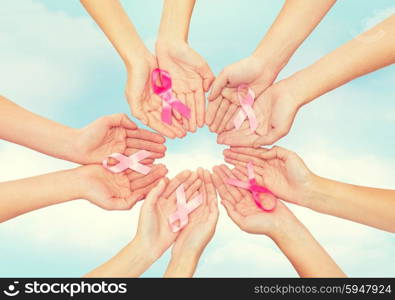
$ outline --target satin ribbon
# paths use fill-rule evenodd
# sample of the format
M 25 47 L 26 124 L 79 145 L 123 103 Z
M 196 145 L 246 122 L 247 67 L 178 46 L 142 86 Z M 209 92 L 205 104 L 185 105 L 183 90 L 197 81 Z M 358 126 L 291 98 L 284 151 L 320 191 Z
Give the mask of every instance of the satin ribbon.
M 276 207 L 277 201 L 275 200 L 274 206 L 270 208 L 266 208 L 260 203 L 259 194 L 262 193 L 266 193 L 271 195 L 274 197 L 276 196 L 268 189 L 262 186 L 258 185 L 256 181 L 252 162 L 247 163 L 247 171 L 249 180 L 248 182 L 244 182 L 233 178 L 228 178 L 224 181 L 228 184 L 241 188 L 248 190 L 252 193 L 253 198 L 257 206 L 261 209 L 265 211 L 271 211 Z
M 241 105 L 241 109 L 237 115 L 234 120 L 234 124 L 236 129 L 240 129 L 241 126 L 245 119 L 248 118 L 251 132 L 252 134 L 257 129 L 258 125 L 257 119 L 252 107 L 253 104 L 255 99 L 255 95 L 254 91 L 245 84 L 242 84 L 238 86 L 237 91 L 237 95 Z M 248 93 L 244 96 L 242 96 L 242 90 L 246 89 Z
M 176 189 L 177 207 L 177 211 L 172 214 L 168 217 L 169 223 L 173 232 L 177 232 L 186 226 L 188 222 L 188 215 L 196 209 L 203 201 L 202 195 L 200 194 L 194 198 L 187 202 L 186 201 L 186 197 L 183 184 L 182 184 Z M 179 220 L 179 225 L 176 224 L 177 220 Z
M 142 164 L 141 165 L 140 161 L 150 156 L 152 153 L 145 150 L 141 150 L 129 156 L 129 157 L 119 153 L 114 153 L 110 155 L 105 159 L 104 159 L 102 163 L 104 167 L 114 173 L 119 173 L 127 169 L 132 169 L 132 170 L 145 175 L 149 173 L 152 168 Z M 113 166 L 108 166 L 108 158 L 114 158 L 119 162 Z
M 151 78 L 151 83 L 154 93 L 158 95 L 162 100 L 162 110 L 161 117 L 162 121 L 170 125 L 172 124 L 172 120 L 171 115 L 173 109 L 177 110 L 183 116 L 188 119 L 191 117 L 191 113 L 190 108 L 177 99 L 172 91 L 172 81 L 170 75 L 167 71 L 157 68 L 152 71 Z M 158 78 L 161 82 L 161 86 L 157 85 Z

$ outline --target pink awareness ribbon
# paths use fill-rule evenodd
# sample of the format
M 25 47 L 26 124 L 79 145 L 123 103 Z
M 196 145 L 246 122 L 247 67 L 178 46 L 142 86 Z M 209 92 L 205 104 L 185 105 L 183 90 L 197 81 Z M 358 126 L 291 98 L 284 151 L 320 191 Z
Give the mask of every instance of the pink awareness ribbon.
M 252 134 L 257 129 L 258 125 L 257 119 L 252 107 L 253 104 L 255 99 L 255 95 L 254 91 L 245 84 L 242 84 L 238 86 L 237 91 L 237 95 L 241 105 L 241 109 L 237 115 L 234 120 L 234 124 L 236 129 L 240 129 L 241 126 L 245 119 L 248 118 L 250 126 L 251 132 Z M 247 94 L 244 96 L 242 96 L 242 90 L 244 90 L 247 89 Z
M 141 150 L 137 152 L 129 156 L 129 157 L 119 153 L 114 153 L 110 155 L 105 159 L 103 160 L 102 165 L 107 169 L 114 173 L 119 173 L 127 169 L 132 169 L 132 170 L 145 175 L 149 173 L 152 168 L 142 164 L 141 165 L 140 161 L 150 156 L 152 153 L 145 150 Z M 108 158 L 114 158 L 119 162 L 113 166 L 108 166 Z
M 247 171 L 249 180 L 248 182 L 244 182 L 233 178 L 228 178 L 224 181 L 228 184 L 241 188 L 248 190 L 252 193 L 253 198 L 257 206 L 261 209 L 265 211 L 273 211 L 276 206 L 277 202 L 274 194 L 268 189 L 262 186 L 258 185 L 256 181 L 252 162 L 249 162 L 247 166 Z M 275 198 L 271 206 L 267 207 L 263 206 L 260 202 L 259 195 L 261 193 L 266 193 L 271 195 Z
M 186 226 L 188 222 L 188 215 L 192 212 L 198 207 L 202 204 L 203 200 L 202 195 L 200 194 L 194 198 L 187 202 L 186 201 L 186 197 L 183 184 L 182 184 L 176 189 L 177 208 L 176 212 L 175 212 L 168 217 L 169 223 L 173 232 L 177 232 Z M 179 220 L 179 225 L 176 224 L 177 220 Z
M 187 119 L 190 119 L 191 115 L 190 108 L 184 104 L 178 99 L 175 96 L 172 90 L 172 81 L 170 75 L 167 71 L 157 68 L 152 71 L 151 79 L 151 83 L 154 93 L 158 95 L 162 100 L 162 110 L 161 117 L 162 121 L 170 125 L 172 124 L 172 119 L 171 117 L 172 109 L 176 110 Z M 161 86 L 156 84 L 159 78 L 161 82 Z

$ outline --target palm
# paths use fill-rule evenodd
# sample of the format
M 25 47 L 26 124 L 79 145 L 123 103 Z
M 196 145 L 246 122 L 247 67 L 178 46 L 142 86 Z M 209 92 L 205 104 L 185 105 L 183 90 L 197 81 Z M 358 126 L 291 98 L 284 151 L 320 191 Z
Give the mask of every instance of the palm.
M 184 136 L 184 132 L 180 125 L 173 119 L 173 126 L 169 126 L 161 121 L 162 100 L 153 91 L 151 85 L 151 72 L 158 67 L 155 57 L 151 55 L 152 56 L 147 57 L 134 66 L 131 70 L 128 71 L 128 77 L 126 87 L 126 96 L 131 107 L 132 114 L 146 125 L 166 136 L 171 138 Z
M 173 248 L 173 253 L 181 253 L 179 252 L 186 244 L 189 248 L 196 249 L 202 245 L 206 245 L 210 239 L 214 232 L 215 227 L 214 225 L 217 221 L 217 217 L 214 211 L 211 214 L 208 206 L 204 206 L 197 209 L 194 213 L 189 215 L 188 226 L 185 228 L 183 230 L 177 238 L 177 240 Z
M 199 70 L 203 66 L 206 64 L 205 60 L 197 53 L 193 49 L 186 45 L 180 45 L 177 47 L 172 47 L 166 51 L 158 51 L 158 57 L 160 68 L 167 70 L 171 74 L 173 83 L 173 89 L 175 93 L 191 93 L 203 88 L 203 78 Z
M 266 234 L 272 230 L 273 224 L 275 220 L 274 213 L 275 211 L 268 213 L 263 212 L 258 207 L 253 200 L 251 196 L 247 195 L 248 196 L 243 197 L 240 201 L 236 203 L 235 208 L 238 213 L 243 217 L 243 229 L 247 232 L 257 234 L 262 233 L 262 229 L 263 227 Z
M 239 101 L 237 95 L 237 87 L 241 84 L 246 84 L 254 91 L 256 95 L 259 95 L 267 88 L 272 84 L 276 77 L 275 73 L 267 71 L 267 67 L 266 69 L 262 64 L 263 63 L 254 57 L 247 57 L 229 66 L 224 69 L 224 75 L 219 76 L 226 76 L 227 84 L 222 94 L 228 99 L 234 103 L 239 105 Z
M 86 182 L 85 180 L 87 194 L 86 198 L 93 203 L 102 208 L 110 210 L 113 209 L 122 209 L 130 207 L 129 200 L 132 195 L 131 185 L 127 173 L 121 173 L 115 174 L 108 171 L 101 166 L 97 165 L 90 165 L 84 167 Z
M 305 187 L 309 180 L 310 174 L 303 162 L 298 156 L 294 155 L 293 157 L 289 158 L 285 161 L 278 159 L 267 160 L 262 167 L 264 169 L 263 174 L 263 184 L 279 197 L 290 202 L 299 203 L 302 201 L 304 196 L 303 191 L 307 189 Z

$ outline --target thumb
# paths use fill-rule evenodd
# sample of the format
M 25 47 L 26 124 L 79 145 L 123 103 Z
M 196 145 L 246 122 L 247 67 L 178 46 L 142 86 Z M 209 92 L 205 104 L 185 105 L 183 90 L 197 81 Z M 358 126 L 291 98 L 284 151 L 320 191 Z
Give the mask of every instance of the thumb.
M 157 186 L 150 191 L 144 201 L 143 207 L 154 207 L 161 194 L 162 194 L 166 186 L 166 182 L 162 179 L 161 179 Z
M 228 81 L 228 75 L 226 71 L 227 70 L 222 70 L 220 74 L 215 79 L 212 85 L 212 89 L 208 98 L 209 101 L 213 101 L 214 100 L 220 95 L 223 88 L 227 85 Z
M 203 79 L 203 88 L 206 93 L 210 88 L 215 78 L 215 77 L 208 64 L 206 62 L 202 67 L 198 69 L 199 76 L 200 75 Z

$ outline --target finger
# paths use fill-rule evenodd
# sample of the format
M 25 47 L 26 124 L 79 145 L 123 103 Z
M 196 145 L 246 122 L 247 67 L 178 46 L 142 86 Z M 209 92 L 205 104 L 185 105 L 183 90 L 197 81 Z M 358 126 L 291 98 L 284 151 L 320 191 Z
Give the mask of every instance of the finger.
M 233 186 L 228 184 L 228 189 L 231 194 L 236 201 L 237 203 L 246 193 L 246 191 Z M 221 171 L 225 174 L 226 178 L 231 178 L 236 179 L 229 168 L 225 165 L 220 165 L 220 167 Z
M 222 132 L 225 130 L 225 126 L 231 121 L 231 119 L 234 115 L 238 107 L 234 104 L 230 104 L 230 105 L 223 118 L 223 119 L 220 124 L 218 128 L 217 132 Z M 232 121 L 234 119 L 233 117 Z
M 133 130 L 127 130 L 126 132 L 127 138 L 133 138 L 142 140 L 149 141 L 156 143 L 161 144 L 165 143 L 166 139 L 161 135 L 150 131 L 145 129 L 137 128 L 139 129 Z
M 176 136 L 175 132 L 168 126 L 162 122 L 162 121 L 155 117 L 154 116 L 155 113 L 154 112 L 150 112 L 148 115 L 148 121 L 147 126 L 157 131 L 161 134 L 169 138 L 174 139 Z
M 195 132 L 197 128 L 196 119 L 196 108 L 194 94 L 192 93 L 187 93 L 186 96 L 187 101 L 187 105 L 190 109 L 191 111 L 191 115 L 189 121 L 188 119 L 189 125 L 189 129 L 191 132 Z
M 167 185 L 167 181 L 163 179 L 165 179 L 166 178 L 161 178 L 142 188 L 133 191 L 132 195 L 128 201 L 131 202 L 135 203 L 137 202 L 145 199 L 147 194 L 154 188 L 156 187 L 161 180 L 164 180 L 166 183 Z
M 225 199 L 233 203 L 236 203 L 236 200 L 234 196 L 230 191 L 229 188 L 228 190 L 229 185 L 227 185 L 225 181 L 227 177 L 226 176 L 222 171 L 219 166 L 215 166 L 213 169 L 214 172 L 213 177 L 214 183 L 217 189 L 217 190 L 220 195 L 222 199 Z
M 234 129 L 235 127 L 234 121 L 237 116 L 240 112 L 242 110 L 240 106 L 237 106 L 236 110 L 235 111 L 231 117 L 230 117 L 228 121 L 225 125 L 224 131 L 228 131 Z
M 132 148 L 136 149 L 149 151 L 151 152 L 164 153 L 166 150 L 166 146 L 162 144 L 155 143 L 150 141 L 133 138 L 127 138 L 126 140 L 126 144 L 128 148 Z
M 131 120 L 130 119 L 126 114 L 120 114 L 121 116 L 121 120 L 120 125 L 125 128 L 128 129 L 132 129 L 130 130 L 136 129 L 138 128 L 136 124 Z
M 187 119 L 183 117 L 182 117 L 180 121 L 179 121 L 185 131 L 189 131 L 189 123 Z M 186 105 L 187 105 L 186 99 L 186 95 L 184 93 L 180 93 L 178 97 L 179 97 L 180 101 Z
M 235 208 L 234 204 L 226 200 L 222 200 L 222 203 L 228 215 L 234 222 L 234 223 L 240 227 L 242 223 L 243 217 Z
M 186 191 L 189 187 L 195 183 L 195 181 L 199 180 L 197 172 L 191 172 L 190 176 L 182 183 L 184 187 L 184 191 Z M 168 197 L 169 201 L 175 201 L 176 197 L 176 195 L 173 191 Z M 176 190 L 178 187 L 177 185 Z
M 186 170 L 178 174 L 171 180 L 170 181 L 163 195 L 164 198 L 168 198 L 176 189 L 179 185 L 184 183 L 192 174 L 193 173 L 189 170 Z
M 173 115 L 176 120 L 178 121 L 182 120 L 182 115 L 176 110 L 172 110 Z M 182 94 L 176 94 L 176 98 L 180 100 L 181 102 L 185 104 L 185 103 L 181 101 L 180 96 Z
M 221 91 L 221 95 L 225 98 L 229 100 L 232 103 L 239 106 L 240 105 L 240 101 L 238 97 L 238 95 L 237 88 L 231 87 L 226 87 Z
M 204 180 L 205 189 L 210 209 L 210 212 L 214 212 L 218 210 L 218 205 L 216 189 L 215 188 L 212 177 L 209 171 L 205 169 L 203 174 L 204 176 L 203 182 Z
M 133 190 L 136 190 L 146 186 L 159 179 L 165 176 L 168 172 L 168 171 L 164 165 L 157 165 L 159 166 L 151 170 L 151 172 L 144 176 L 133 181 L 131 181 L 131 185 Z
M 203 203 L 207 203 L 207 195 L 206 188 L 204 182 L 204 171 L 200 166 L 197 170 L 198 177 L 203 183 L 201 187 L 201 191 L 203 196 Z
M 215 78 L 215 77 L 207 63 L 206 63 L 198 69 L 198 72 L 203 79 L 203 88 L 205 92 L 208 92 Z
M 256 157 L 259 158 L 261 158 L 263 153 L 267 152 L 270 149 L 261 147 L 261 148 L 243 147 L 230 147 L 230 151 L 237 153 L 243 154 Z
M 156 159 L 164 157 L 165 153 L 163 152 L 151 152 L 149 158 L 152 162 L 155 158 Z M 141 150 L 142 149 L 131 148 L 127 148 L 124 152 L 124 153 L 126 156 L 130 156 L 135 153 Z M 142 160 L 144 161 L 140 161 L 145 164 L 147 163 L 145 163 L 147 159 Z M 110 162 L 109 165 L 111 165 Z
M 213 132 L 217 132 L 218 130 L 218 128 L 222 120 L 230 106 L 230 102 L 227 99 L 223 98 L 219 108 L 218 109 L 214 120 L 210 128 Z
M 166 187 L 166 182 L 163 180 L 161 180 L 158 185 L 151 190 L 148 194 L 143 204 L 143 208 L 141 209 L 144 209 L 144 207 L 154 207 L 161 194 L 162 194 Z
M 225 149 L 223 152 L 224 156 L 227 158 L 239 161 L 249 163 L 247 162 L 251 162 L 255 165 L 259 165 L 262 164 L 262 159 L 258 158 L 257 157 L 243 154 L 234 152 L 228 149 Z
M 251 146 L 257 138 L 257 134 L 251 133 L 250 127 L 245 129 L 227 131 L 220 133 L 217 138 L 217 143 L 222 144 L 233 146 Z
M 200 179 L 196 179 L 188 188 L 185 188 L 185 194 L 187 199 L 189 200 L 193 199 L 193 195 L 197 193 L 200 188 L 202 184 L 202 181 Z
M 203 89 L 198 89 L 194 94 L 196 106 L 197 124 L 198 127 L 201 128 L 203 127 L 205 120 L 205 95 Z
M 287 160 L 289 156 L 294 154 L 295 153 L 284 148 L 277 146 L 275 146 L 271 149 L 265 152 L 261 153 L 261 158 L 266 160 L 275 159 L 279 159 L 283 161 L 285 161 Z
M 215 79 L 212 85 L 212 88 L 208 98 L 209 101 L 213 101 L 215 99 L 220 95 L 223 88 L 227 85 L 228 81 L 228 75 L 226 71 L 224 70 L 222 70 L 219 75 Z
M 207 106 L 206 121 L 206 125 L 208 125 L 210 127 L 214 120 L 219 107 L 222 102 L 222 98 L 221 96 L 210 102 L 208 102 Z
M 236 160 L 230 159 L 225 157 L 225 159 L 224 159 L 226 163 L 228 163 L 236 167 L 239 166 L 246 167 L 247 165 L 247 163 L 238 161 Z
M 155 122 L 156 126 L 159 127 L 163 128 L 163 130 L 168 130 L 166 131 L 172 132 L 174 137 L 180 137 L 178 138 L 185 136 L 186 132 L 185 131 L 182 127 L 175 119 L 176 118 L 172 117 L 172 125 L 166 124 L 166 123 L 162 121 L 161 114 L 159 111 L 151 111 L 150 114 L 152 121 Z

